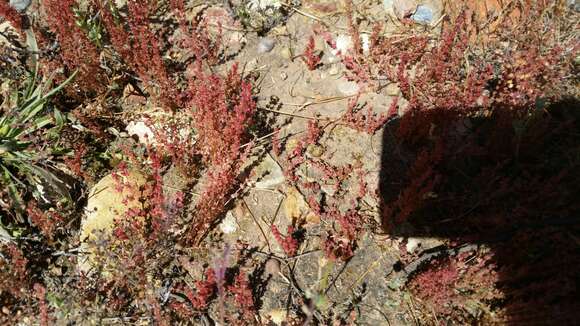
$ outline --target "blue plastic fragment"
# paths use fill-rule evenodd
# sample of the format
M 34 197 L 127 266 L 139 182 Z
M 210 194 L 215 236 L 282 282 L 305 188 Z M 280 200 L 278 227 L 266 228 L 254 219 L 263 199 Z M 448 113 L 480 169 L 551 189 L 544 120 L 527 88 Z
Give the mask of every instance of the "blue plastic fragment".
M 433 12 L 432 8 L 429 7 L 424 5 L 419 5 L 416 10 L 414 14 L 411 17 L 411 19 L 418 23 L 425 24 L 430 24 L 433 20 L 434 13 Z

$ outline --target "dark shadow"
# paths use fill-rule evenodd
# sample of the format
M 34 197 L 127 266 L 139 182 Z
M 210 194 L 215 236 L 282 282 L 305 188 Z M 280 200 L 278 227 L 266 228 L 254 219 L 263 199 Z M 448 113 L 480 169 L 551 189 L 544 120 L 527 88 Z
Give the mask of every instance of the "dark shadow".
M 449 239 L 453 246 L 484 245 L 491 249 L 489 269 L 483 269 L 483 273 L 497 272 L 495 285 L 503 294 L 501 300 L 486 302 L 491 311 L 502 308 L 505 314 L 502 323 L 524 325 L 570 325 L 576 323 L 580 307 L 578 290 L 580 275 L 580 104 L 577 99 L 568 99 L 545 107 L 540 103 L 528 116 L 506 109 L 467 118 L 462 113 L 440 110 L 411 114 L 386 126 L 383 132 L 383 147 L 380 186 L 383 226 L 389 234 L 401 237 L 433 237 Z M 415 271 L 419 274 L 435 265 L 428 261 Z M 442 252 L 450 252 L 447 247 Z

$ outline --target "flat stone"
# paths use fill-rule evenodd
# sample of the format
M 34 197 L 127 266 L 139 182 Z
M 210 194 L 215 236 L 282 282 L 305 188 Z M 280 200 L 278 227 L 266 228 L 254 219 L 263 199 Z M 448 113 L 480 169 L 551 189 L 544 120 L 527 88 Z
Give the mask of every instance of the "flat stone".
M 147 145 L 156 143 L 155 139 L 155 135 L 153 131 L 150 126 L 143 121 L 130 121 L 126 128 L 127 133 L 131 136 L 137 136 L 140 143 Z
M 423 24 L 429 24 L 433 22 L 434 15 L 433 8 L 423 5 L 419 5 L 416 10 L 414 14 L 411 17 L 415 22 Z
M 342 95 L 347 96 L 351 96 L 355 95 L 359 92 L 359 88 L 358 84 L 352 81 L 344 80 L 340 80 L 337 84 L 337 89 Z
M 409 254 L 411 254 L 417 251 L 423 251 L 431 249 L 439 246 L 445 244 L 442 240 L 435 238 L 428 238 L 430 237 L 423 238 L 419 238 L 411 237 L 407 239 L 406 250 Z
M 328 70 L 329 75 L 334 76 L 338 75 L 340 72 L 340 71 L 339 67 L 335 64 L 333 64 L 329 70 L 329 72 Z
M 256 188 L 261 189 L 275 189 L 279 185 L 284 183 L 285 179 L 282 169 L 278 163 L 268 154 L 258 166 L 255 171 L 258 180 L 255 185 Z
M 282 325 L 286 322 L 287 316 L 287 314 L 286 309 L 274 309 L 267 313 L 266 314 L 275 325 Z
M 282 205 L 284 213 L 288 220 L 297 220 L 305 216 L 310 212 L 310 208 L 307 203 L 303 196 L 296 188 L 292 187 L 287 191 L 287 195 Z

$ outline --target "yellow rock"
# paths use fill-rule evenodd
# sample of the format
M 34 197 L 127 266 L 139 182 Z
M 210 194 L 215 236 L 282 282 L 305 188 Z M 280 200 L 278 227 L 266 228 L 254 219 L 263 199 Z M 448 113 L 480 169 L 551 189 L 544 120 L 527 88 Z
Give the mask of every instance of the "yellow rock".
M 287 141 L 285 148 L 286 151 L 289 152 L 293 151 L 298 145 L 298 141 L 296 138 L 292 138 Z
M 287 320 L 287 316 L 286 309 L 274 309 L 267 313 L 268 316 L 272 322 L 276 325 L 281 325 Z
M 307 203 L 302 195 L 296 188 L 293 187 L 288 190 L 287 195 L 283 203 L 283 209 L 287 218 L 292 221 L 295 221 L 303 217 L 309 211 L 309 207 Z
M 322 146 L 314 144 L 310 144 L 307 148 L 307 153 L 311 155 L 313 157 L 317 157 L 315 158 L 321 157 L 324 153 L 324 149 Z
M 86 256 L 79 257 L 79 270 L 88 272 L 95 260 L 94 254 L 97 249 L 90 243 L 98 240 L 102 240 L 107 238 L 113 230 L 115 220 L 123 217 L 128 210 L 132 208 L 137 208 L 140 204 L 139 199 L 141 195 L 140 187 L 146 184 L 146 179 L 139 171 L 131 170 L 126 177 L 119 173 L 122 182 L 115 181 L 112 174 L 110 174 L 101 179 L 89 192 L 89 197 L 86 209 L 86 215 L 82 222 L 80 236 L 81 246 L 81 250 Z
M 317 214 L 313 212 L 309 212 L 306 217 L 305 219 L 307 224 L 310 225 L 316 225 L 320 223 L 320 216 Z

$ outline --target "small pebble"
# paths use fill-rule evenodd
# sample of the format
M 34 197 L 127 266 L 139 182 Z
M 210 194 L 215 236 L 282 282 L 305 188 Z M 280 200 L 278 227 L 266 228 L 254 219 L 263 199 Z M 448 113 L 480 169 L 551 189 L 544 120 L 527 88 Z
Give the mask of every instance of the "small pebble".
M 328 63 L 330 64 L 334 64 L 340 62 L 341 60 L 340 58 L 332 53 L 329 54 L 331 55 L 325 56 Z
M 312 225 L 316 225 L 320 223 L 320 216 L 317 214 L 313 212 L 311 212 L 305 217 L 307 224 Z
M 10 314 L 10 310 L 5 306 L 3 306 L 2 309 L 2 313 L 6 315 L 9 315 Z
M 280 74 L 280 78 L 281 80 L 285 80 L 289 77 L 288 76 L 285 72 L 281 72 Z
M 567 0 L 567 4 L 569 7 L 574 9 L 575 11 L 580 12 L 580 1 L 578 0 Z
M 389 12 L 392 11 L 393 5 L 393 0 L 383 0 L 383 5 L 385 10 Z
M 235 44 L 244 44 L 248 41 L 247 40 L 243 33 L 239 32 L 233 32 L 230 37 L 230 42 L 234 43 Z
M 364 54 L 368 54 L 370 50 L 370 35 L 368 34 L 362 34 L 360 35 L 361 43 Z
M 336 45 L 336 49 L 333 49 L 332 53 L 336 56 L 341 55 L 348 55 L 350 50 L 352 50 L 353 46 L 353 44 L 352 37 L 348 35 L 342 34 L 337 36 L 335 41 Z
M 280 271 L 280 264 L 278 260 L 276 259 L 270 259 L 266 262 L 265 269 L 266 273 L 273 276 L 277 275 Z
M 406 251 L 410 254 L 414 253 L 417 248 L 421 246 L 421 240 L 418 238 L 409 238 L 407 241 L 406 247 Z
M 258 58 L 254 58 L 250 60 L 249 60 L 246 65 L 246 69 L 249 71 L 250 71 L 254 70 L 258 68 Z
M 324 152 L 324 148 L 322 146 L 314 144 L 310 144 L 307 148 L 307 153 L 311 156 L 317 158 L 322 156 Z
M 238 225 L 236 219 L 231 211 L 229 211 L 222 222 L 219 226 L 221 231 L 225 234 L 228 234 L 236 232 L 238 228 Z
M 331 197 L 332 197 L 336 194 L 336 190 L 335 185 L 328 184 L 325 184 L 321 185 L 321 191 L 330 196 Z
M 57 276 L 62 276 L 63 272 L 62 274 L 62 268 L 58 266 L 53 266 L 51 269 L 52 274 L 56 275 Z
M 269 52 L 274 48 L 275 44 L 275 40 L 270 38 L 263 38 L 259 41 L 258 46 L 258 53 L 265 53 Z

